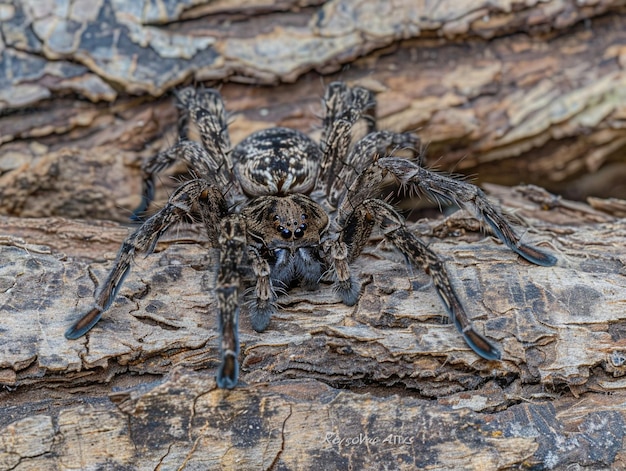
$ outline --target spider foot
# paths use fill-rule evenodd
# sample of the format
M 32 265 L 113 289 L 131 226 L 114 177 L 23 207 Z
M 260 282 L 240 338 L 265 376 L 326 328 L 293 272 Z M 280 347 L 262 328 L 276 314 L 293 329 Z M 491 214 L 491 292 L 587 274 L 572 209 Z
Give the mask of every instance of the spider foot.
M 103 309 L 96 306 L 89 311 L 65 332 L 65 337 L 71 340 L 76 339 L 82 336 L 88 332 L 100 319 L 102 315 Z
M 155 193 L 155 186 L 154 181 L 152 175 L 145 175 L 143 183 L 143 187 L 140 205 L 134 209 L 132 214 L 130 220 L 134 222 L 144 222 L 146 218 L 146 213 L 151 203 L 154 199 Z
M 351 278 L 347 280 L 338 281 L 335 286 L 335 290 L 340 297 L 343 303 L 348 306 L 352 306 L 355 305 L 359 298 L 360 292 L 360 284 L 356 281 Z
M 468 346 L 481 357 L 487 360 L 501 360 L 501 352 L 486 339 L 471 328 L 463 330 L 462 334 Z
M 437 292 L 445 307 L 451 320 L 462 335 L 466 343 L 473 351 L 486 360 L 501 360 L 501 352 L 484 337 L 475 331 L 462 305 L 448 283 L 444 279 L 437 275 L 433 279 Z
M 527 245 L 521 245 L 518 247 L 511 248 L 521 256 L 528 261 L 537 265 L 547 267 L 553 266 L 557 263 L 557 258 L 550 254 L 544 252 L 534 247 Z
M 263 332 L 268 326 L 272 316 L 276 311 L 276 307 L 273 303 L 269 302 L 262 303 L 260 302 L 255 302 L 251 307 L 249 311 L 251 324 L 254 330 L 258 332 Z
M 234 352 L 230 351 L 224 353 L 222 363 L 219 368 L 216 378 L 217 386 L 222 389 L 231 389 L 235 387 L 238 381 L 239 364 L 238 363 L 237 356 Z
M 509 247 L 513 251 L 531 263 L 541 266 L 547 267 L 555 265 L 558 260 L 555 256 L 542 251 L 535 247 L 521 243 L 512 230 L 501 218 L 497 217 L 490 213 L 486 213 L 486 220 L 495 235 Z

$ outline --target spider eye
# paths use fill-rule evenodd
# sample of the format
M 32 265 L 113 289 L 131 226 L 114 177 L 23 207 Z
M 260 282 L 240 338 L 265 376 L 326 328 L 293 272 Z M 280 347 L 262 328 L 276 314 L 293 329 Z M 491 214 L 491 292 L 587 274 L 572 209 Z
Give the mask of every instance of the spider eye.
M 302 238 L 304 235 L 304 230 L 301 228 L 297 228 L 294 233 L 294 237 L 297 239 Z
M 279 230 L 281 234 L 281 235 L 284 239 L 288 239 L 290 238 L 292 234 L 291 230 L 285 228 L 281 226 L 279 226 Z

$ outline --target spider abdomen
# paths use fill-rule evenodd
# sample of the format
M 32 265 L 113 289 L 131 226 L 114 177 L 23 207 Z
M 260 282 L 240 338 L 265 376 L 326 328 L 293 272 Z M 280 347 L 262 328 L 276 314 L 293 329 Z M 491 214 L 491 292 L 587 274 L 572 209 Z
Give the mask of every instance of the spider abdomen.
M 256 132 L 245 139 L 233 149 L 231 156 L 233 163 L 233 170 L 243 190 L 250 196 L 279 195 L 298 193 L 307 194 L 313 189 L 318 173 L 321 151 L 319 147 L 311 138 L 299 131 L 282 127 L 277 127 Z

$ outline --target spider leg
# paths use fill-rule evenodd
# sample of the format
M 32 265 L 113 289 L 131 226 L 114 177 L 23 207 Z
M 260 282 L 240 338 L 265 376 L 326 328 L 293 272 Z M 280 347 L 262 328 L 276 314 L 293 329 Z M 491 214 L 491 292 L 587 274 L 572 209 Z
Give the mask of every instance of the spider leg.
M 329 251 L 332 262 L 332 267 L 335 275 L 336 281 L 334 288 L 337 293 L 341 298 L 343 303 L 349 306 L 355 305 L 358 300 L 360 292 L 360 284 L 352 277 L 349 262 L 353 259 L 350 255 L 350 248 L 341 238 L 338 240 L 327 241 L 327 250 Z M 349 229 L 358 229 L 350 225 Z
M 100 288 L 95 301 L 95 306 L 77 321 L 64 335 L 69 339 L 76 339 L 88 332 L 99 320 L 103 312 L 110 307 L 131 267 L 133 260 L 137 253 L 151 253 L 162 234 L 173 224 L 180 221 L 187 216 L 196 202 L 200 203 L 201 213 L 205 219 L 208 234 L 210 241 L 217 241 L 216 223 L 226 211 L 226 204 L 223 197 L 219 191 L 209 186 L 205 180 L 192 180 L 184 184 L 173 193 L 164 207 L 147 220 L 123 242 L 113 266 L 106 280 Z
M 220 264 L 217 277 L 216 291 L 219 313 L 219 328 L 221 335 L 221 363 L 217 373 L 216 380 L 218 387 L 225 389 L 232 389 L 238 383 L 239 365 L 238 359 L 239 353 L 238 324 L 239 312 L 239 297 L 241 277 L 240 270 L 244 257 L 247 251 L 245 225 L 241 217 L 236 214 L 224 219 L 221 223 L 221 228 L 219 240 L 220 252 Z
M 228 131 L 226 113 L 222 99 L 217 91 L 210 89 L 197 91 L 192 88 L 185 88 L 177 93 L 178 105 L 180 110 L 178 125 L 179 142 L 166 151 L 160 152 L 144 162 L 142 168 L 143 180 L 142 201 L 132 214 L 131 219 L 137 221 L 143 221 L 142 215 L 148 208 L 154 197 L 155 179 L 156 175 L 171 166 L 178 161 L 183 161 L 188 164 L 192 173 L 203 177 L 216 186 L 222 188 L 228 188 L 230 184 L 230 167 L 228 157 L 231 145 Z M 202 141 L 202 146 L 195 142 L 188 139 L 190 123 L 197 127 Z
M 144 219 L 142 215 L 148 208 L 154 197 L 155 180 L 155 176 L 159 173 L 172 165 L 177 161 L 185 161 L 192 168 L 194 172 L 205 177 L 209 181 L 216 186 L 223 188 L 228 187 L 228 181 L 223 181 L 217 171 L 216 163 L 210 158 L 210 154 L 197 143 L 193 141 L 186 140 L 182 140 L 167 150 L 156 154 L 153 158 L 146 161 L 142 167 L 144 178 L 143 182 L 142 201 L 138 207 L 134 210 L 130 220 L 141 221 Z
M 448 202 L 453 202 L 469 210 L 478 220 L 486 222 L 491 228 L 494 234 L 512 250 L 530 262 L 542 266 L 553 266 L 557 260 L 553 255 L 544 252 L 534 247 L 523 243 L 512 227 L 503 216 L 489 201 L 483 191 L 475 185 L 430 171 L 422 167 L 415 162 L 406 159 L 393 157 L 384 157 L 372 162 L 355 180 L 346 194 L 339 208 L 340 217 L 344 217 L 365 200 L 378 195 L 380 188 L 385 177 L 390 173 L 407 191 L 420 192 L 428 194 L 435 198 Z
M 530 262 L 542 266 L 553 266 L 557 260 L 553 255 L 544 252 L 534 247 L 523 243 L 512 227 L 498 210 L 489 201 L 483 191 L 475 185 L 430 171 L 405 159 L 388 157 L 381 159 L 376 163 L 381 169 L 389 171 L 410 191 L 421 191 L 446 201 L 451 201 L 468 210 L 481 221 L 486 222 L 491 228 L 494 234 L 512 250 Z
M 328 194 L 335 178 L 344 164 L 344 160 L 349 150 L 352 137 L 352 128 L 359 119 L 365 118 L 367 123 L 367 132 L 369 133 L 375 130 L 376 125 L 374 115 L 376 103 L 374 94 L 365 88 L 357 87 L 350 88 L 344 82 L 332 82 L 327 87 L 323 100 L 324 109 L 323 128 L 321 140 L 321 148 L 323 153 L 320 178 Z
M 252 303 L 249 311 L 251 323 L 255 331 L 260 332 L 264 331 L 267 327 L 270 321 L 271 317 L 276 311 L 276 307 L 275 302 L 276 298 L 270 277 L 271 273 L 271 269 L 269 263 L 261 256 L 256 248 L 250 247 L 248 252 L 256 279 L 255 294 L 255 298 Z
M 499 360 L 501 356 L 499 350 L 486 339 L 475 331 L 467 315 L 452 286 L 443 261 L 418 238 L 407 229 L 403 219 L 392 207 L 380 200 L 370 199 L 365 201 L 351 213 L 339 238 L 349 249 L 348 259 L 352 260 L 358 256 L 368 239 L 374 225 L 379 224 L 386 238 L 394 244 L 405 256 L 413 266 L 421 267 L 432 277 L 434 286 L 450 317 L 468 345 L 479 355 L 488 360 Z
M 389 150 L 407 150 L 411 152 L 411 159 L 419 159 L 420 141 L 416 135 L 408 133 L 397 133 L 386 131 L 376 131 L 368 134 L 355 143 L 345 159 L 330 187 L 328 200 L 333 207 L 337 207 L 338 203 L 343 200 L 346 193 L 358 177 L 365 169 L 369 165 L 383 155 L 387 155 Z

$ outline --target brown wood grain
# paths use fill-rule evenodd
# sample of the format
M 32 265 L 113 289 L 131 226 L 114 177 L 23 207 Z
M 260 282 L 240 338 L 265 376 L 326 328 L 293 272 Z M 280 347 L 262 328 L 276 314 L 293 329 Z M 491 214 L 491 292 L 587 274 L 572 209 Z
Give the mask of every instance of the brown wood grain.
M 533 267 L 490 238 L 477 233 L 464 213 L 418 223 L 413 227 L 445 260 L 453 281 L 477 328 L 502 348 L 503 362 L 488 362 L 477 357 L 445 320 L 445 313 L 425 273 L 409 273 L 401 257 L 374 241 L 355 265 L 364 290 L 356 307 L 342 306 L 328 285 L 313 293 L 295 288 L 280 300 L 282 308 L 265 333 L 253 332 L 244 313 L 241 324 L 242 372 L 240 387 L 232 391 L 217 390 L 213 379 L 218 360 L 218 339 L 213 295 L 215 256 L 192 231 L 171 235 L 151 256 L 139 260 L 106 317 L 83 339 L 68 342 L 62 332 L 91 303 L 95 280 L 102 280 L 127 229 L 111 224 L 93 224 L 57 219 L 1 218 L 0 304 L 4 321 L 0 347 L 3 412 L 0 432 L 4 465 L 55 463 L 58 469 L 119 466 L 123 469 L 216 468 L 303 469 L 322 459 L 333 469 L 344 469 L 348 462 L 361 469 L 374 469 L 384 461 L 399 469 L 500 469 L 520 465 L 572 464 L 583 460 L 594 469 L 622 463 L 624 374 L 626 349 L 623 332 L 625 293 L 623 242 L 626 232 L 624 221 L 585 205 L 562 200 L 535 187 L 489 187 L 492 193 L 527 224 L 525 240 L 536 242 L 558 255 L 559 263 L 552 268 Z
M 438 3 L 438 9 L 424 11 L 419 31 L 399 42 L 394 28 L 383 29 L 390 35 L 384 37 L 393 47 L 372 50 L 366 57 L 356 59 L 356 51 L 348 47 L 342 61 L 352 61 L 349 67 L 323 77 L 304 66 L 295 83 L 272 87 L 264 86 L 260 77 L 251 76 L 252 85 L 229 83 L 220 86 L 232 115 L 231 132 L 235 143 L 256 129 L 279 125 L 294 127 L 316 136 L 319 129 L 320 100 L 326 82 L 339 79 L 369 87 L 378 93 L 380 128 L 398 131 L 416 131 L 427 145 L 427 164 L 439 169 L 471 175 L 476 181 L 506 184 L 533 183 L 580 200 L 588 196 L 626 198 L 624 154 L 626 139 L 624 121 L 626 103 L 624 61 L 626 16 L 620 14 L 621 2 L 595 2 L 593 7 L 557 0 L 509 12 L 495 1 L 465 16 L 448 2 Z M 31 217 L 57 216 L 125 220 L 138 202 L 140 163 L 145 159 L 175 142 L 175 101 L 161 88 L 133 97 L 123 92 L 91 102 L 73 99 L 64 88 L 47 90 L 46 98 L 7 108 L 0 118 L 0 211 L 4 214 Z M 300 10 L 292 14 L 325 18 L 328 28 L 339 28 L 336 34 L 348 34 L 350 21 L 360 20 L 361 29 L 383 27 L 371 18 L 376 8 L 366 13 L 325 16 L 341 6 L 339 1 Z M 216 26 L 206 22 L 181 23 L 192 34 L 216 35 Z M 273 28 L 277 44 L 288 44 L 293 28 Z M 274 56 L 270 62 L 278 67 L 288 57 L 311 61 L 317 54 Z M 240 34 L 248 24 L 250 36 L 257 30 L 249 24 L 263 21 L 260 16 L 235 22 Z M 167 86 L 167 92 L 191 81 L 186 74 Z M 494 22 L 491 34 L 478 33 L 478 24 Z M 261 65 L 263 49 L 245 63 Z M 40 61 L 47 63 L 54 54 L 46 48 Z M 237 38 L 217 35 L 225 44 L 237 43 Z M 404 9 L 384 21 L 400 21 Z M 162 185 L 171 188 L 173 183 L 164 175 Z M 473 25 L 448 29 L 447 23 Z M 100 69 L 84 58 L 95 74 Z M 227 76 L 215 74 L 213 84 Z M 122 88 L 128 78 L 119 77 Z M 240 41 L 259 41 L 251 36 Z M 413 2 L 399 3 L 406 9 Z M 154 81 L 159 72 L 148 74 Z M 23 96 L 17 89 L 11 96 Z M 442 35 L 438 40 L 428 32 Z
M 626 392 L 626 255 L 625 76 L 626 18 L 621 0 L 524 2 L 302 1 L 147 2 L 140 11 L 133 2 L 61 2 L 13 0 L 0 6 L 0 394 L 0 469 L 273 469 L 399 469 L 620 469 L 626 467 L 623 448 Z M 559 257 L 555 268 L 531 266 L 489 236 L 465 213 L 416 221 L 410 228 L 444 258 L 453 284 L 477 328 L 504 352 L 501 363 L 479 359 L 447 320 L 427 274 L 408 269 L 401 256 L 375 238 L 354 265 L 364 288 L 357 306 L 343 306 L 328 284 L 313 292 L 294 289 L 280 299 L 281 308 L 264 334 L 253 331 L 243 309 L 240 329 L 242 374 L 238 389 L 217 390 L 218 338 L 214 296 L 216 252 L 208 249 L 201 229 L 192 225 L 169 232 L 151 256 L 139 258 L 110 310 L 87 337 L 68 342 L 62 333 L 89 305 L 130 229 L 127 217 L 140 200 L 140 162 L 175 142 L 176 107 L 171 92 L 185 84 L 219 86 L 231 113 L 230 129 L 234 144 L 261 127 L 290 126 L 319 137 L 320 98 L 326 84 L 336 79 L 377 91 L 379 128 L 417 132 L 425 143 L 428 166 L 472 175 L 518 224 L 524 238 Z M 186 169 L 178 166 L 158 181 L 158 200 L 163 200 Z M 531 185 L 504 187 L 487 183 L 535 183 L 585 202 L 574 201 Z

